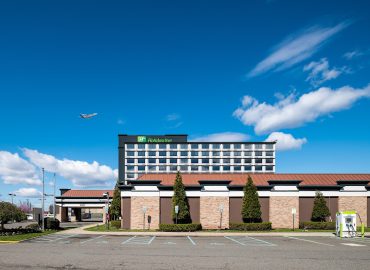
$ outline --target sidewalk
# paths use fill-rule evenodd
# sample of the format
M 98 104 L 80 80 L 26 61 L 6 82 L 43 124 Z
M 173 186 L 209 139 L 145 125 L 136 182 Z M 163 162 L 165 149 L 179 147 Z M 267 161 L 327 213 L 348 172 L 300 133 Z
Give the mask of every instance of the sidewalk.
M 173 236 L 171 237 L 180 236 L 208 237 L 223 236 L 284 236 L 334 236 L 332 232 L 226 232 L 228 231 L 220 232 L 204 232 L 200 231 L 196 232 L 160 232 L 152 231 L 144 232 L 140 231 L 136 232 L 135 231 L 109 232 L 97 232 L 84 230 L 87 228 L 93 227 L 97 225 L 101 225 L 101 222 L 96 224 L 89 224 L 89 225 L 73 229 L 64 230 L 56 233 L 59 234 L 77 234 L 102 235 L 125 236 L 133 236 L 135 235 L 140 236 L 144 235 L 149 236 Z

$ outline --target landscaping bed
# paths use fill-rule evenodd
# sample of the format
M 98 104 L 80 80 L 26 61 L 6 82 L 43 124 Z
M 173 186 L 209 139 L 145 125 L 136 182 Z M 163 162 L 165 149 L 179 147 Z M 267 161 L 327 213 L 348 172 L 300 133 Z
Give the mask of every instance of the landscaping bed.
M 198 231 L 202 229 L 202 228 L 201 224 L 197 223 L 192 223 L 190 224 L 160 224 L 159 227 L 159 231 L 168 232 L 187 232 Z
M 270 222 L 262 222 L 260 223 L 230 223 L 229 228 L 230 230 L 245 231 L 270 231 L 272 228 L 272 223 Z

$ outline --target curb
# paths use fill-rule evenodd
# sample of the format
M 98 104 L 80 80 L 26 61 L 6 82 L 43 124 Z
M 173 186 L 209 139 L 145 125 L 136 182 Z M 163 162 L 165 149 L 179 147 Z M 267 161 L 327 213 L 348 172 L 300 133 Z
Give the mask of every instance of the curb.
M 17 240 L 13 241 L 11 240 L 7 241 L 4 241 L 0 240 L 0 244 L 13 244 L 21 242 Z

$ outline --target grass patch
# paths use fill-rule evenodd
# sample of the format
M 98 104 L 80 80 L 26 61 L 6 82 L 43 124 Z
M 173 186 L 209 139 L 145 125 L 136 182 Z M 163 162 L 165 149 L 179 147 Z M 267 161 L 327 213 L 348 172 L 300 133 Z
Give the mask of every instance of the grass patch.
M 36 233 L 31 233 L 14 235 L 10 236 L 0 236 L 0 241 L 21 241 L 45 235 L 50 234 L 57 232 L 58 231 L 52 230 L 48 231 Z
M 137 229 L 133 230 L 125 229 L 119 229 L 115 227 L 110 225 L 109 228 L 109 230 L 107 229 L 105 224 L 102 225 L 98 225 L 91 227 L 83 229 L 87 231 L 98 232 L 154 232 L 158 230 L 147 230 Z

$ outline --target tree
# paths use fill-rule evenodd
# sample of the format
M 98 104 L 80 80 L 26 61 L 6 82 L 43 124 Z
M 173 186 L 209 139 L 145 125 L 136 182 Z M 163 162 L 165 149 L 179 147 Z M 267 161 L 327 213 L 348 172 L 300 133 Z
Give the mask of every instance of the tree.
M 241 214 L 242 214 L 243 221 L 246 222 L 252 223 L 261 222 L 261 216 L 262 214 L 260 205 L 258 195 L 257 189 L 253 182 L 251 177 L 249 175 L 245 186 L 243 190 L 244 194 L 242 208 Z
M 189 209 L 189 204 L 186 195 L 185 190 L 185 186 L 184 186 L 182 181 L 182 177 L 179 171 L 178 170 L 176 177 L 174 185 L 174 194 L 172 198 L 172 216 L 173 220 L 176 220 L 175 206 L 177 205 L 179 207 L 179 211 L 177 215 L 177 222 L 181 224 L 191 223 L 191 219 Z
M 327 206 L 325 199 L 320 191 L 317 191 L 315 196 L 314 203 L 311 220 L 314 221 L 322 222 L 325 221 L 328 216 L 330 216 L 330 212 L 328 207 Z
M 112 202 L 110 208 L 110 215 L 112 218 L 112 220 L 118 220 L 121 215 L 121 201 L 120 190 L 118 186 L 118 182 L 117 182 L 114 190 Z
M 0 216 L 1 230 L 4 230 L 4 224 L 5 224 L 12 220 L 21 221 L 26 219 L 26 217 L 25 213 L 20 210 L 19 208 L 12 204 L 8 202 L 0 202 Z

